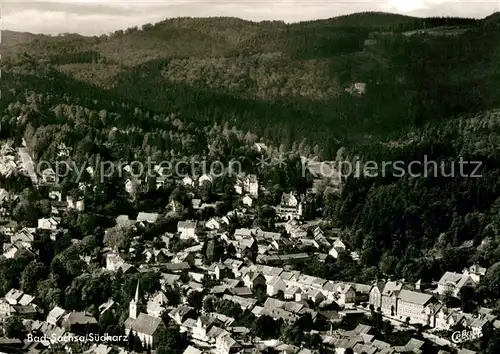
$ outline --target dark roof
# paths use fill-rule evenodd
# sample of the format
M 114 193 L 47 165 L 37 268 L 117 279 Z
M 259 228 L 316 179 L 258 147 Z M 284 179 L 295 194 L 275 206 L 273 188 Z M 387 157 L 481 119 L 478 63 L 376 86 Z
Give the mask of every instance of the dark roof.
M 159 318 L 155 317 L 142 313 L 140 313 L 138 317 L 131 324 L 131 328 L 134 332 L 141 333 L 149 335 L 153 335 L 161 324 L 162 320 Z

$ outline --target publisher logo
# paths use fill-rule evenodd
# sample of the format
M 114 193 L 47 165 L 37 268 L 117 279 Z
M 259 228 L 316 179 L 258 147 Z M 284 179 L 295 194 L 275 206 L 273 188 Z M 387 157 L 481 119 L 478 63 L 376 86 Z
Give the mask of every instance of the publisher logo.
M 451 339 L 453 343 L 457 344 L 469 342 L 472 342 L 479 339 L 483 336 L 482 330 L 480 329 L 474 329 L 470 331 L 467 330 L 457 331 L 452 334 Z

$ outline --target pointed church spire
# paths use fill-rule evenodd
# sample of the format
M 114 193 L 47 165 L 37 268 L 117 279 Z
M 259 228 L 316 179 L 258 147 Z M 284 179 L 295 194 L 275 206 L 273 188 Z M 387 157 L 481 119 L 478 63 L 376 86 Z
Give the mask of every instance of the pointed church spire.
M 137 283 L 135 298 L 130 301 L 129 306 L 129 318 L 136 319 L 138 314 L 138 310 L 139 294 L 139 280 Z
M 135 295 L 135 302 L 137 303 L 139 300 L 139 281 L 138 279 Z

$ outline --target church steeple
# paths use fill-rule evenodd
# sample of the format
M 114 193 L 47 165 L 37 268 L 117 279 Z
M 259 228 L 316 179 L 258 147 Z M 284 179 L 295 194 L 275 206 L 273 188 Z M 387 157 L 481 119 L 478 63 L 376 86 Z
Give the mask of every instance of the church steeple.
M 134 299 L 131 300 L 129 304 L 129 318 L 131 318 L 136 319 L 138 314 L 136 313 L 138 312 L 137 310 L 139 299 L 139 282 L 138 280 L 137 285 Z

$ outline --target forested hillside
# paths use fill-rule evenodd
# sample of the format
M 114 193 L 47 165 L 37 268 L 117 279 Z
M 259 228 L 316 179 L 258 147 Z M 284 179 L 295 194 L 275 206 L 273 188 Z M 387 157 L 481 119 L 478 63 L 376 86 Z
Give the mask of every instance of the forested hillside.
M 362 13 L 332 19 L 289 24 L 276 21 L 256 23 L 233 18 L 171 19 L 98 37 L 86 37 L 70 34 L 53 37 L 6 32 L 2 52 L 6 65 L 23 60 L 25 53 L 76 79 L 114 92 L 121 96 L 158 111 L 171 110 L 181 112 L 204 121 L 230 121 L 243 129 L 248 129 L 270 141 L 291 148 L 293 141 L 307 139 L 309 145 L 318 144 L 323 158 L 333 157 L 337 149 L 347 143 L 357 145 L 359 141 L 375 135 L 379 138 L 405 131 L 426 121 L 449 118 L 461 113 L 494 107 L 498 94 L 494 81 L 498 75 L 496 42 L 499 33 L 493 17 L 481 21 L 455 18 L 436 18 L 422 19 L 382 13 Z M 367 84 L 364 97 L 349 94 L 345 90 L 357 82 Z

